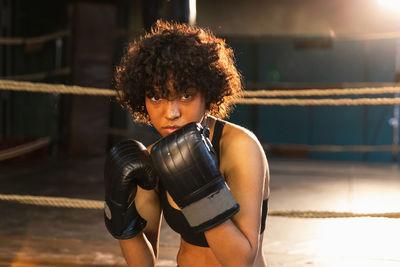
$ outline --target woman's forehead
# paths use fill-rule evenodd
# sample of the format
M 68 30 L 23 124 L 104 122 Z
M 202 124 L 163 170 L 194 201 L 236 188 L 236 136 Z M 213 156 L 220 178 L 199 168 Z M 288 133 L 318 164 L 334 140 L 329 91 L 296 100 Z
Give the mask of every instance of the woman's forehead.
M 146 92 L 147 93 L 163 96 L 174 96 L 183 94 L 188 93 L 193 93 L 191 94 L 198 92 L 199 90 L 194 87 L 185 87 L 177 86 L 174 84 L 174 80 L 170 79 L 165 84 L 165 86 L 161 86 L 155 85 Z

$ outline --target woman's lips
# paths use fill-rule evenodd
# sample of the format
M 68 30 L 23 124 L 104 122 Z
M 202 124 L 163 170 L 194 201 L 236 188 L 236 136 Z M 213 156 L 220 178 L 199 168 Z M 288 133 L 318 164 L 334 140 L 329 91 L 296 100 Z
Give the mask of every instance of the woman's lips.
M 179 129 L 181 127 L 177 126 L 166 126 L 168 127 L 163 127 L 162 129 L 169 134 Z

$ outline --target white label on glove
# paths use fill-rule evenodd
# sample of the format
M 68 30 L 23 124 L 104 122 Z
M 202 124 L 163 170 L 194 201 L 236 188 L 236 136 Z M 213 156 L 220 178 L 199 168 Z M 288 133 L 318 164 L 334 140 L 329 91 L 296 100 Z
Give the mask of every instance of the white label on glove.
M 104 211 L 106 216 L 110 221 L 112 217 L 111 212 L 111 211 L 108 206 L 106 202 L 104 202 Z
M 237 204 L 230 191 L 227 186 L 218 191 L 211 194 L 206 197 L 183 208 L 182 207 L 182 212 L 192 228 L 200 225 L 212 219 L 226 211 L 232 208 Z

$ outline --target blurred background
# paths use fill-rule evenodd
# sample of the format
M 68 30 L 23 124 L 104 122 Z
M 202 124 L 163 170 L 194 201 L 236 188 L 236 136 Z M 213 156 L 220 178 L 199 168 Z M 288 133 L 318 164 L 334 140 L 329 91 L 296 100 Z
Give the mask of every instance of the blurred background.
M 312 0 L 297 1 L 293 0 L 210 1 L 178 0 L 141 1 L 137 0 L 93 1 L 0 0 L 0 73 L 1 79 L 75 85 L 102 88 L 113 88 L 112 78 L 115 67 L 128 43 L 136 38 L 158 18 L 189 22 L 211 29 L 233 47 L 237 61 L 237 66 L 243 75 L 246 90 L 275 89 L 294 90 L 308 88 L 378 87 L 392 85 L 396 80 L 396 55 L 400 53 L 397 41 L 400 37 L 399 1 L 381 0 L 332 0 L 328 1 Z M 270 156 L 291 157 L 310 159 L 385 162 L 398 162 L 398 116 L 395 111 L 395 105 L 367 106 L 283 106 L 239 105 L 229 119 L 254 131 L 265 146 Z M 0 148 L 7 148 L 45 137 L 50 138 L 49 146 L 34 153 L 33 157 L 93 155 L 100 155 L 111 145 L 122 138 L 140 136 L 147 145 L 158 137 L 152 130 L 146 127 L 132 124 L 130 115 L 115 104 L 113 97 L 31 93 L 0 90 Z M 395 146 L 395 150 L 370 149 L 334 150 L 332 146 Z M 321 145 L 325 146 L 319 149 L 312 149 Z
M 391 105 L 283 105 L 238 104 L 228 120 L 248 128 L 255 133 L 263 145 L 269 161 L 271 176 L 271 199 L 263 250 L 270 266 L 399 266 L 400 226 L 399 108 L 400 64 L 400 1 L 396 0 L 169 0 L 57 0 L 0 0 L 0 215 L 0 266 L 24 267 L 41 266 L 125 266 L 118 244 L 106 231 L 103 220 L 103 167 L 105 154 L 112 145 L 126 138 L 138 139 L 148 146 L 160 137 L 152 128 L 132 123 L 132 116 L 116 103 L 114 97 L 105 93 L 113 87 L 113 73 L 128 43 L 138 37 L 159 18 L 190 23 L 211 29 L 234 49 L 238 69 L 243 74 L 245 91 L 274 90 L 294 92 L 304 89 L 339 90 L 351 88 L 370 89 L 398 88 L 391 93 L 356 95 L 360 98 L 391 98 Z M 179 238 L 164 222 L 161 227 L 160 252 L 157 266 L 176 267 L 175 257 L 179 246 Z M 81 86 L 96 93 L 81 95 L 57 92 L 29 92 L 23 89 L 55 86 L 59 84 Z M 353 96 L 295 97 L 301 99 L 357 99 Z M 12 89 L 11 82 L 22 90 Z

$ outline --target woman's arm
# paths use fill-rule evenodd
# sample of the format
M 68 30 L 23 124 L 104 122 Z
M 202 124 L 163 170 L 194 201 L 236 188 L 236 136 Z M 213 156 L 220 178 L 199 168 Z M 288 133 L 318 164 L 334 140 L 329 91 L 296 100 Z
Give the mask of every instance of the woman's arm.
M 160 212 L 158 196 L 155 190 L 157 184 L 157 180 L 151 170 L 148 152 L 141 142 L 130 139 L 121 142 L 112 147 L 107 155 L 104 168 L 105 201 L 104 218 L 107 229 L 114 238 L 121 240 L 121 246 L 128 263 L 131 266 L 154 266 L 157 253 L 157 248 L 160 217 Z M 148 233 L 147 237 L 142 233 Z M 151 246 L 148 241 L 150 239 Z
M 161 220 L 161 212 L 158 193 L 154 190 L 145 190 L 139 187 L 135 199 L 136 207 L 140 215 L 146 220 L 147 224 L 142 233 L 131 239 L 120 240 L 121 249 L 129 267 L 138 266 L 155 266 L 158 254 L 159 236 Z
M 210 247 L 217 258 L 223 266 L 252 266 L 258 250 L 261 218 L 261 209 L 264 192 L 265 183 L 268 183 L 268 167 L 266 158 L 262 148 L 255 136 L 246 130 L 229 125 L 226 125 L 229 129 L 224 130 L 224 136 L 221 140 L 221 170 L 228 184 L 235 199 L 240 206 L 240 211 L 229 220 L 214 228 L 204 233 L 206 237 Z
M 156 257 L 150 243 L 143 232 L 133 238 L 124 240 L 120 240 L 120 244 L 122 252 L 129 267 L 141 266 L 145 267 L 149 266 L 154 267 L 156 263 Z

